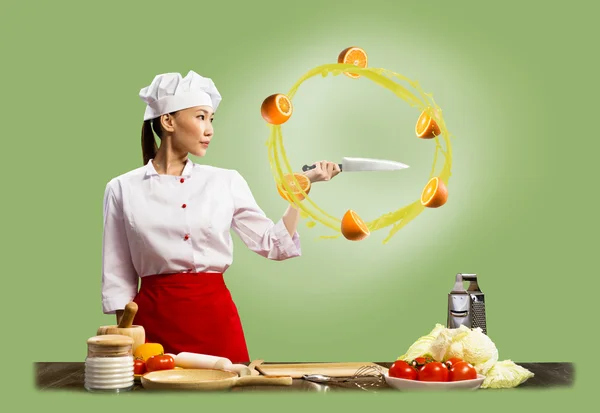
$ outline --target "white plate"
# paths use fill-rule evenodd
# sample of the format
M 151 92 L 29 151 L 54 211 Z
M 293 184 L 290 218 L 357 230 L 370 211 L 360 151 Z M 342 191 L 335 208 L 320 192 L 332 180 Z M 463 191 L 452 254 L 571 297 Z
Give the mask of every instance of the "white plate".
M 478 379 L 449 382 L 432 382 L 404 379 L 391 377 L 386 373 L 384 376 L 387 384 L 393 388 L 403 390 L 433 390 L 438 391 L 458 389 L 474 390 L 480 387 L 486 377 L 478 373 Z

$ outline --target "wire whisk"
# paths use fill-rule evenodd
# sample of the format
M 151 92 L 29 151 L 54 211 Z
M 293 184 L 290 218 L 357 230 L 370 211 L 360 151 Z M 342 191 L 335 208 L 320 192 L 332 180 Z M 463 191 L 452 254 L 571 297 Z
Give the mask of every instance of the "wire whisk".
M 352 378 L 354 385 L 362 390 L 369 391 L 382 385 L 385 381 L 383 374 L 384 370 L 381 366 L 372 365 L 368 365 L 362 367 L 358 369 Z M 365 377 L 372 378 L 371 380 L 362 382 L 360 379 Z
M 319 374 L 311 374 L 302 376 L 304 379 L 315 383 L 326 384 L 345 383 L 349 382 L 360 389 L 367 391 L 377 387 L 380 387 L 385 381 L 383 374 L 384 370 L 381 366 L 373 365 L 366 365 L 361 367 L 350 377 L 335 377 Z

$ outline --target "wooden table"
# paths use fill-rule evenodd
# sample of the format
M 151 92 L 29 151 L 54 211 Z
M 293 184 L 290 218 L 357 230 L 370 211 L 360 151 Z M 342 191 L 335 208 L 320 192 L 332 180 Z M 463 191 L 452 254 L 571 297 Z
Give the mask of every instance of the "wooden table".
M 36 376 L 36 385 L 39 390 L 66 390 L 80 392 L 86 392 L 84 385 L 84 378 L 85 362 L 38 362 L 34 364 Z M 230 390 L 235 392 L 248 391 L 289 391 L 311 392 L 342 391 L 394 391 L 385 382 L 378 380 L 374 377 L 367 377 L 340 383 L 319 384 L 300 379 L 294 379 L 292 386 L 255 386 L 235 387 Z M 514 390 L 537 388 L 568 387 L 573 385 L 574 368 L 573 363 L 516 363 L 535 373 L 534 377 L 530 379 Z M 137 383 L 132 391 L 145 391 L 141 384 Z M 375 363 L 387 368 L 391 366 L 391 362 L 377 362 Z

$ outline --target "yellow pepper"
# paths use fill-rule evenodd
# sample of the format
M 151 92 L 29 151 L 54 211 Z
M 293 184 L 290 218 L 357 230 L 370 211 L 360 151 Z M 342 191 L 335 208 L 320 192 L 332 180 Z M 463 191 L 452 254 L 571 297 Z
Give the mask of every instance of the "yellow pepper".
M 136 348 L 133 355 L 137 359 L 141 359 L 145 362 L 151 357 L 156 355 L 160 355 L 164 354 L 164 349 L 162 345 L 158 343 L 144 343 Z

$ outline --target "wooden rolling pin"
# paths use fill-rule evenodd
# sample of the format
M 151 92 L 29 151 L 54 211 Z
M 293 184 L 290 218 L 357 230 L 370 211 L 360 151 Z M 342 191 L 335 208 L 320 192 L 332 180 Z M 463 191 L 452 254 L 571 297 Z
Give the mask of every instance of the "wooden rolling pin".
M 251 370 L 248 366 L 241 364 L 234 364 L 227 358 L 209 355 L 187 352 L 180 352 L 175 358 L 175 366 L 187 369 L 213 369 L 224 370 L 237 373 L 241 377 L 251 375 Z
M 100 327 L 97 331 L 97 335 L 114 335 L 112 334 L 122 335 L 130 337 L 134 340 L 132 351 L 135 351 L 138 346 L 145 343 L 145 331 L 143 326 L 133 325 L 133 321 L 138 309 L 136 302 L 130 302 L 125 307 L 124 312 L 118 325 L 104 326 Z

